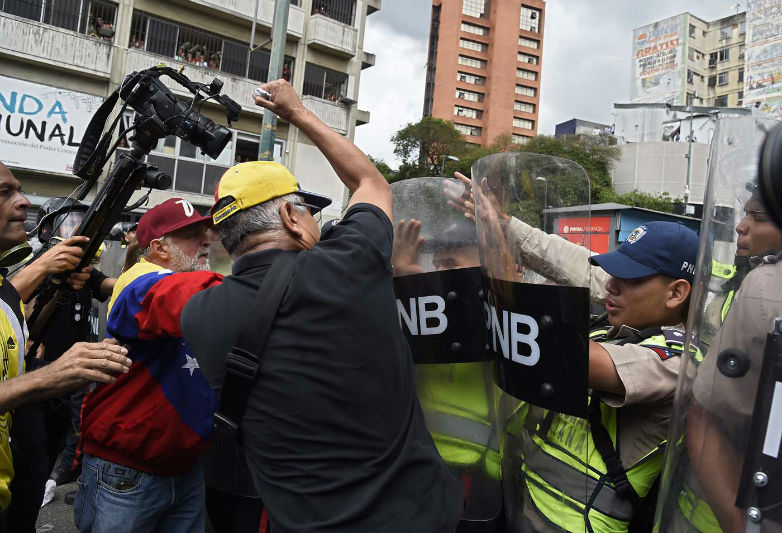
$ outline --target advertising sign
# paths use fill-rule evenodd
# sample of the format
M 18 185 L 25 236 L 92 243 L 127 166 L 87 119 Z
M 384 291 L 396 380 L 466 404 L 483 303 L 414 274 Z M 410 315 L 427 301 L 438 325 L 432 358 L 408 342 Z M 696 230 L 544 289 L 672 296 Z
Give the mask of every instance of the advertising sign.
M 101 97 L 28 82 L 0 75 L 0 160 L 9 166 L 54 173 L 70 174 L 79 143 L 93 114 L 103 102 Z
M 600 254 L 610 252 L 609 234 L 610 232 L 610 217 L 562 217 L 557 220 L 557 234 L 571 242 L 586 247 L 591 251 Z
M 645 103 L 664 103 L 679 104 L 684 86 L 685 72 L 685 57 L 686 15 L 681 15 L 633 30 L 633 48 L 631 94 L 631 101 Z
M 747 5 L 746 61 L 745 72 L 744 105 L 750 107 L 757 105 L 762 110 L 773 115 L 777 118 L 782 118 L 782 4 L 777 0 L 749 0 Z

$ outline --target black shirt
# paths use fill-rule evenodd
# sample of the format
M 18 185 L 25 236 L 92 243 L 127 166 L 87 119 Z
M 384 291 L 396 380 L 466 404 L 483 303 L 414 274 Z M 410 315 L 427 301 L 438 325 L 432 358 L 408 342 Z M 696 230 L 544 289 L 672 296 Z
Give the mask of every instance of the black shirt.
M 94 304 L 93 299 L 103 302 L 109 297 L 100 293 L 100 285 L 108 277 L 98 270 L 92 270 L 89 278 L 84 287 L 80 291 L 62 290 L 51 315 L 50 322 L 42 341 L 44 348 L 44 361 L 54 361 L 77 342 L 94 342 L 98 340 L 98 324 L 99 312 L 97 304 Z
M 247 460 L 254 482 L 269 511 L 273 531 L 408 532 L 454 531 L 463 507 L 463 487 L 447 471 L 427 431 L 415 392 L 411 352 L 398 324 L 390 261 L 393 234 L 389 219 L 376 205 L 358 204 L 311 249 L 297 254 L 295 272 L 275 319 L 242 423 Z M 280 250 L 268 250 L 239 257 L 223 284 L 192 297 L 182 315 L 182 330 L 205 375 L 216 389 L 223 381 L 225 356 L 238 336 L 257 289 Z

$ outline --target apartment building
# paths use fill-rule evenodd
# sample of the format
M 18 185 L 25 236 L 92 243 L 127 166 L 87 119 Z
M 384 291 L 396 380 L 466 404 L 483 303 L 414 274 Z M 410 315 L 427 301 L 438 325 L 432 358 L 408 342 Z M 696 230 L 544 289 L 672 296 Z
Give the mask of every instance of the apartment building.
M 544 0 L 461 0 L 453 1 L 433 0 L 425 92 L 424 115 L 451 121 L 471 144 L 490 144 L 499 134 L 511 134 L 514 142 L 522 144 L 537 133 L 540 95 L 545 5 Z
M 634 30 L 633 43 L 631 103 L 665 103 L 673 105 L 692 105 L 710 107 L 740 107 L 744 105 L 747 27 L 747 12 L 740 12 L 733 15 L 711 21 L 702 20 L 690 13 L 685 13 L 638 28 Z
M 35 206 L 51 197 L 69 195 L 80 180 L 70 175 L 72 160 L 85 127 L 101 102 L 114 91 L 128 73 L 163 63 L 183 70 L 193 81 L 209 83 L 215 76 L 224 82 L 223 92 L 242 105 L 241 119 L 232 125 L 232 140 L 217 160 L 201 154 L 195 146 L 173 136 L 162 140 L 148 159 L 173 177 L 173 190 L 153 192 L 150 206 L 172 196 L 180 196 L 203 209 L 211 205 L 217 180 L 232 163 L 257 159 L 263 110 L 253 104 L 252 90 L 267 78 L 270 58 L 269 45 L 275 0 L 117 0 L 0 0 L 0 159 L 12 167 Z M 368 123 L 369 113 L 357 107 L 361 70 L 374 65 L 374 55 L 363 50 L 366 17 L 380 9 L 382 0 L 290 0 L 283 75 L 303 97 L 304 105 L 335 130 L 352 139 L 357 125 Z M 298 176 L 304 188 L 332 196 L 334 203 L 325 213 L 325 218 L 339 217 L 348 194 L 332 169 L 308 138 L 285 122 L 279 123 L 273 157 Z M 220 124 L 227 124 L 223 109 L 207 101 L 200 112 Z M 178 85 L 164 81 L 180 98 L 187 99 L 191 94 Z M 257 10 L 255 44 L 263 46 L 251 51 L 251 28 Z M 133 115 L 128 111 L 122 122 L 129 125 Z

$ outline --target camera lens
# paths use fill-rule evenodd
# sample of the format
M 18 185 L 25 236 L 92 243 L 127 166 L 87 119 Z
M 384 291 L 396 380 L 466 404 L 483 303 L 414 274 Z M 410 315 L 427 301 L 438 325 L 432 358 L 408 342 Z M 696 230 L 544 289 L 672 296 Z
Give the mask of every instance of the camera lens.
M 168 189 L 172 184 L 172 178 L 164 172 L 156 169 L 148 169 L 145 174 L 144 179 L 144 184 L 148 187 L 163 190 Z

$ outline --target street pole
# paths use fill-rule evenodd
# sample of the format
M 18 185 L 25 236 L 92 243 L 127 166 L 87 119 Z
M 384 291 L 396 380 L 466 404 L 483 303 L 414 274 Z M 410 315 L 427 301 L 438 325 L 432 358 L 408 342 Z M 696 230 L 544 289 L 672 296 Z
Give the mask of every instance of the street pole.
M 282 75 L 285 51 L 288 17 L 290 0 L 276 0 L 272 31 L 272 45 L 269 69 L 268 81 L 278 80 Z M 259 147 L 258 161 L 272 161 L 277 124 L 277 116 L 269 110 L 264 110 L 262 132 Z
M 691 175 L 691 166 L 692 168 L 691 160 L 693 136 L 693 111 L 690 105 L 690 134 L 688 138 L 687 168 L 686 180 L 684 194 L 684 215 L 687 215 L 687 211 L 689 202 Z
M 254 15 L 252 23 L 250 45 L 248 53 L 246 68 L 245 77 L 249 79 L 249 69 L 251 60 L 251 56 L 255 46 L 256 25 L 260 0 L 256 0 L 255 5 Z

